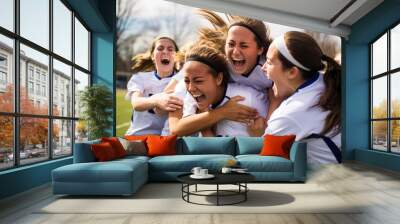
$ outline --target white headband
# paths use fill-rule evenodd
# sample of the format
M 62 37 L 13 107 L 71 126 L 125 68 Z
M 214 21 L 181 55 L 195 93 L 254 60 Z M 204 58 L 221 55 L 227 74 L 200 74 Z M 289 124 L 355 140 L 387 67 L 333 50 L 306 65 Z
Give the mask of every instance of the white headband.
M 311 70 L 309 69 L 304 66 L 293 57 L 287 48 L 287 47 L 284 40 L 284 36 L 282 35 L 275 39 L 274 38 L 273 44 L 282 55 L 293 64 L 298 67 L 304 70 L 309 71 Z

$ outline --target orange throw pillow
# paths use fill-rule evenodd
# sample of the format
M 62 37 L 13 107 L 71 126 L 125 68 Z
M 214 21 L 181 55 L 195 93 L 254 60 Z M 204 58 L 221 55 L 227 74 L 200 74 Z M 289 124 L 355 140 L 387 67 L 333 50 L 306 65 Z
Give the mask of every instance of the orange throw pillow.
M 126 135 L 123 137 L 127 140 L 132 141 L 140 140 L 145 142 L 148 137 L 147 135 L 139 136 L 130 135 Z
M 148 156 L 155 157 L 153 156 L 170 155 L 175 155 L 176 153 L 176 141 L 177 137 L 178 136 L 175 135 L 171 136 L 148 136 L 146 142 L 147 142 L 148 152 Z
M 120 142 L 118 138 L 116 137 L 103 137 L 102 139 L 101 137 L 101 142 L 106 142 L 110 143 L 114 151 L 117 158 L 125 157 L 126 156 L 126 152 L 123 146 Z
M 113 148 L 111 144 L 107 142 L 103 142 L 98 144 L 93 144 L 91 145 L 91 149 L 96 159 L 96 160 L 101 162 L 103 161 L 107 161 L 112 160 L 117 158 L 117 157 Z
M 264 136 L 263 147 L 260 153 L 260 155 L 265 156 L 278 156 L 283 157 L 287 159 L 290 159 L 290 149 L 292 145 L 295 140 L 296 136 L 294 135 L 277 136 L 266 134 L 268 135 Z

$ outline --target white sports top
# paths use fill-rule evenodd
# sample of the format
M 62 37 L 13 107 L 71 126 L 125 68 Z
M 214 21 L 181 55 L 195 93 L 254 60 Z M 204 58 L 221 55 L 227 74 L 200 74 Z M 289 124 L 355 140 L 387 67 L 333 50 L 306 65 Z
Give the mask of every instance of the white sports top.
M 296 135 L 296 141 L 305 139 L 313 133 L 318 134 L 322 132 L 329 111 L 323 111 L 321 107 L 315 106 L 317 103 L 321 95 L 325 90 L 325 85 L 323 79 L 323 75 L 319 74 L 315 81 L 310 83 L 304 87 L 299 89 L 291 96 L 282 102 L 278 108 L 273 112 L 268 122 L 268 125 L 265 131 L 265 134 L 281 135 L 288 135 L 292 134 Z M 307 155 L 308 163 L 312 164 L 331 163 L 337 163 L 336 158 L 323 140 L 319 138 L 317 139 L 306 139 L 307 145 Z M 340 149 L 341 145 L 341 134 L 332 137 L 327 135 Z
M 268 105 L 268 101 L 264 94 L 250 87 L 245 85 L 241 85 L 237 83 L 228 83 L 227 89 L 224 98 L 220 104 L 215 107 L 219 107 L 226 103 L 232 97 L 239 95 L 245 97 L 245 100 L 239 102 L 242 104 L 254 108 L 258 111 L 259 115 L 263 117 L 266 117 Z M 216 128 L 215 133 L 218 136 L 249 136 L 247 129 L 247 125 L 243 123 L 234 121 L 226 120 L 222 120 L 216 124 Z M 186 99 L 185 97 L 183 117 L 192 115 L 196 113 L 197 106 L 189 108 L 186 103 Z
M 273 82 L 271 81 L 273 80 L 268 79 L 264 72 L 262 70 L 263 63 L 266 61 L 262 60 L 259 60 L 258 64 L 254 67 L 252 71 L 247 76 L 240 74 L 235 73 L 231 67 L 232 66 L 228 66 L 231 79 L 231 81 L 252 87 L 259 91 L 260 91 L 265 94 L 267 93 L 266 89 L 272 87 Z
M 159 77 L 156 72 L 141 72 L 133 75 L 129 81 L 127 87 L 127 91 L 126 98 L 130 99 L 133 92 L 140 92 L 143 97 L 149 97 L 155 94 L 162 93 L 164 89 L 169 82 L 172 77 L 167 77 L 163 78 Z M 130 127 L 126 133 L 126 135 L 144 135 L 151 134 L 160 135 L 165 122 L 167 119 L 167 115 L 160 116 L 155 114 L 153 110 L 149 110 L 147 111 L 133 111 L 133 114 Z

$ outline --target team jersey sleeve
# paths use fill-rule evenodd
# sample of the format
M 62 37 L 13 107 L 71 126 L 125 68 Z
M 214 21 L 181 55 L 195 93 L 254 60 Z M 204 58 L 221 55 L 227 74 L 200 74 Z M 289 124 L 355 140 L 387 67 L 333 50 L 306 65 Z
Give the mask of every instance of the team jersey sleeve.
M 281 117 L 271 120 L 268 121 L 268 125 L 265 131 L 264 135 L 268 134 L 273 135 L 296 135 L 296 140 L 299 140 L 304 138 L 305 137 L 303 133 L 302 132 L 301 126 L 296 122 L 288 117 Z
M 133 75 L 129 81 L 127 85 L 127 92 L 125 97 L 128 101 L 129 100 L 133 92 L 138 92 L 143 93 L 144 91 L 144 84 L 142 79 L 141 76 L 137 75 Z
M 179 82 L 179 81 L 183 80 L 184 76 L 183 75 L 182 69 L 181 71 L 179 71 L 176 75 L 172 76 L 172 80 L 173 79 Z
M 197 108 L 197 103 L 193 97 L 188 93 L 185 96 L 184 100 L 183 111 L 182 117 L 186 117 L 191 115 L 196 114 Z

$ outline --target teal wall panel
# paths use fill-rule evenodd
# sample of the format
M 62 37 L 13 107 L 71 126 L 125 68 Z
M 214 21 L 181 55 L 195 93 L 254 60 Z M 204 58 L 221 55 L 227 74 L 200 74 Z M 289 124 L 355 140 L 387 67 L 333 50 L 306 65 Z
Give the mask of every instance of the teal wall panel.
M 400 164 L 400 160 L 398 156 L 394 155 L 384 155 L 368 150 L 370 138 L 370 125 L 369 121 L 370 111 L 369 78 L 370 72 L 369 57 L 369 44 L 385 31 L 400 21 L 400 0 L 386 0 L 372 11 L 361 19 L 351 27 L 351 34 L 348 40 L 344 42 L 342 49 L 344 61 L 343 72 L 344 70 L 343 83 L 345 96 L 343 102 L 344 106 L 343 117 L 343 149 L 345 159 L 353 159 L 385 168 L 394 170 L 398 170 L 399 165 L 393 166 L 393 160 Z
M 370 165 L 376 166 L 395 171 L 400 172 L 400 155 L 396 155 L 389 153 L 364 149 L 356 149 L 355 152 L 355 160 L 366 163 Z
M 13 195 L 30 189 L 47 183 L 51 180 L 51 171 L 56 168 L 62 166 L 67 165 L 72 163 L 72 157 L 57 160 L 49 161 L 43 163 L 30 165 L 10 170 L 0 172 L 0 180 L 1 186 L 0 195 L 0 199 L 11 196 Z

